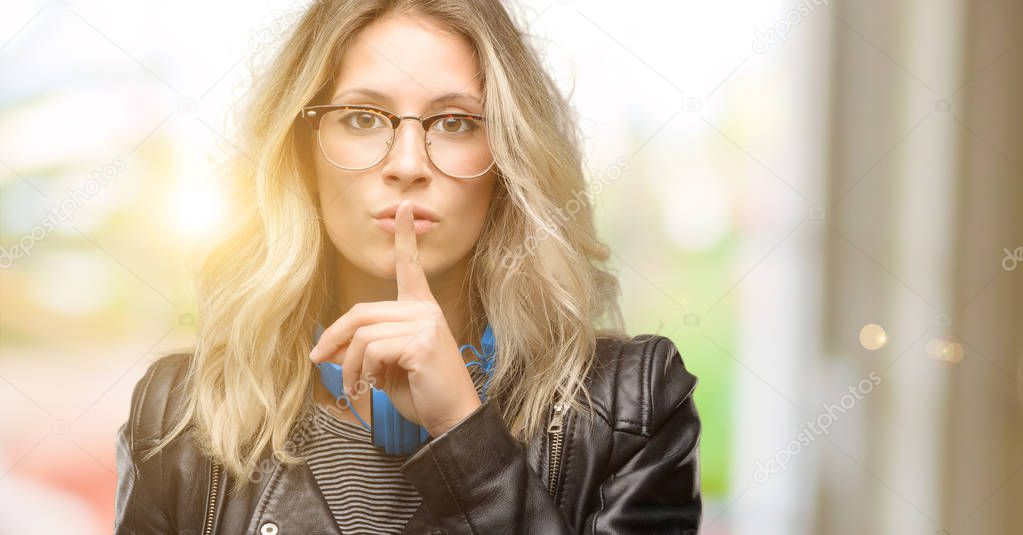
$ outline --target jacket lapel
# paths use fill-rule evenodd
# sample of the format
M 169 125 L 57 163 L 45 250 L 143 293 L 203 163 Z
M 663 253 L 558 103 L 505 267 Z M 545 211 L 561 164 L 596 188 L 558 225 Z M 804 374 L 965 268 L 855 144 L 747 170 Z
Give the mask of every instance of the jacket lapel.
M 252 533 L 260 533 L 261 526 L 271 522 L 277 525 L 279 533 L 316 533 L 326 535 L 342 535 L 308 465 L 304 463 L 286 466 L 275 461 L 275 468 L 255 510 L 247 532 Z

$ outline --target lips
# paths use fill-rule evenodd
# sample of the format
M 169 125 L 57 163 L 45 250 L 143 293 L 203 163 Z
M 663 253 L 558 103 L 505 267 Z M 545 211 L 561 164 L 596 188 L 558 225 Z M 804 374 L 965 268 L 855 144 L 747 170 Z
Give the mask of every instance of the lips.
M 439 216 L 432 210 L 419 204 L 413 203 L 413 218 L 416 220 L 425 220 L 435 222 L 439 222 Z M 398 207 L 400 203 L 395 203 L 382 209 L 378 210 L 371 215 L 378 219 L 395 219 Z
M 417 236 L 427 232 L 433 228 L 440 219 L 435 212 L 424 206 L 413 203 L 413 215 L 415 231 Z M 396 232 L 396 219 L 397 209 L 400 203 L 395 203 L 373 213 L 374 223 L 384 231 L 392 234 Z
M 374 218 L 373 221 L 378 227 L 387 232 L 394 234 L 396 231 L 397 226 L 395 218 Z M 434 221 L 427 219 L 414 219 L 414 223 L 415 233 L 417 236 L 425 233 L 432 229 L 437 223 Z

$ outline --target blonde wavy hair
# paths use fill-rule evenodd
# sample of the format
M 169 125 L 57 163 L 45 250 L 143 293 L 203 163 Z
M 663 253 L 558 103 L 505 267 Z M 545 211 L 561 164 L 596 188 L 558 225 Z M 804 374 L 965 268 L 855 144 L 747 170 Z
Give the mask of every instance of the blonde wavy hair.
M 321 0 L 308 7 L 251 91 L 240 122 L 241 147 L 230 173 L 231 225 L 204 259 L 197 275 L 198 341 L 191 356 L 180 419 L 149 455 L 154 454 L 192 424 L 200 447 L 241 483 L 256 471 L 261 454 L 268 446 L 283 464 L 304 461 L 287 447 L 290 433 L 303 415 L 315 369 L 309 360 L 314 322 L 329 326 L 334 254 L 338 255 L 325 231 L 315 193 L 309 131 L 296 119 L 302 107 L 328 99 L 344 51 L 363 27 L 384 16 L 412 15 L 430 17 L 472 44 L 480 64 L 488 131 L 499 177 L 483 232 L 472 253 L 466 287 L 472 333 L 490 323 L 497 339 L 497 361 L 488 396 L 498 402 L 509 432 L 524 444 L 543 429 L 552 404 L 563 397 L 574 410 L 590 415 L 592 401 L 585 384 L 600 336 L 627 340 L 619 304 L 620 290 L 616 276 L 599 266 L 611 253 L 596 235 L 581 162 L 580 137 L 574 115 L 506 6 L 499 0 Z

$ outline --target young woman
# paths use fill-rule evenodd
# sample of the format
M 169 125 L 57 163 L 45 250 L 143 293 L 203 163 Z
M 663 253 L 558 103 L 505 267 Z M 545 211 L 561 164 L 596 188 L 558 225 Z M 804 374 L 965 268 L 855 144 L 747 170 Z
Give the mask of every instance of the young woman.
M 670 339 L 654 335 L 627 336 L 622 328 L 616 277 L 598 266 L 610 254 L 595 235 L 573 116 L 500 0 L 321 0 L 312 5 L 251 95 L 233 190 L 233 226 L 203 264 L 199 276 L 199 341 L 193 352 L 164 356 L 152 364 L 134 389 L 129 417 L 118 434 L 117 533 L 545 533 L 697 533 L 701 512 L 697 448 L 701 425 L 691 396 L 696 384 Z

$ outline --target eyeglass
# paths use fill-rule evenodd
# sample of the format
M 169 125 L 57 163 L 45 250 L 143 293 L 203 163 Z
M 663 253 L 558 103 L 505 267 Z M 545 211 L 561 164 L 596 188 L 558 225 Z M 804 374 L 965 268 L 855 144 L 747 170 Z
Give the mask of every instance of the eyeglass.
M 377 107 L 362 105 L 331 104 L 304 107 L 300 115 L 316 131 L 319 148 L 325 159 L 333 165 L 345 170 L 358 171 L 372 168 L 384 159 L 393 145 L 397 128 L 403 119 L 414 119 L 420 122 L 424 130 L 424 141 L 429 159 L 438 170 L 454 178 L 468 179 L 482 176 L 494 166 L 494 159 L 488 143 L 484 116 L 470 113 L 442 113 L 424 117 L 412 115 L 401 116 Z

